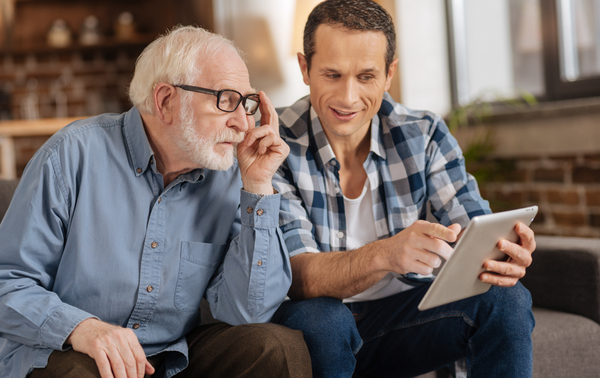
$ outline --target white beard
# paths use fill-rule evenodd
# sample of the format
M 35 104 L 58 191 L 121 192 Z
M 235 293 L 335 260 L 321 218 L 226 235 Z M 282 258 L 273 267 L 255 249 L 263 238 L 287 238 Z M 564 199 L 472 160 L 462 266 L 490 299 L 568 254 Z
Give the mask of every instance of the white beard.
M 183 101 L 180 116 L 181 122 L 179 126 L 179 133 L 178 137 L 175 141 L 178 147 L 190 155 L 188 158 L 195 164 L 204 168 L 212 170 L 228 170 L 233 164 L 237 149 L 237 144 L 243 141 L 244 137 L 244 133 L 236 131 L 230 128 L 226 128 L 211 138 L 206 138 L 199 133 L 196 127 L 194 112 L 188 101 Z M 222 154 L 214 151 L 214 147 L 220 142 L 234 142 L 232 152 L 226 152 Z

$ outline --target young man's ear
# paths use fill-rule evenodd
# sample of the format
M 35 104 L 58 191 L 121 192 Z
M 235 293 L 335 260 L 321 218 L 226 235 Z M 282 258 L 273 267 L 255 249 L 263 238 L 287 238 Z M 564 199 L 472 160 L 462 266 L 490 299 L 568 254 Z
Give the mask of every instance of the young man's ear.
M 155 87 L 153 91 L 153 96 L 156 115 L 163 123 L 167 124 L 171 124 L 173 121 L 174 112 L 176 107 L 176 99 L 177 89 L 171 85 L 164 83 L 158 83 Z
M 302 53 L 298 53 L 297 56 L 299 65 L 303 76 L 303 80 L 306 85 L 310 85 L 310 82 L 308 70 L 308 64 L 306 58 Z
M 388 69 L 385 87 L 385 91 L 388 91 L 391 85 L 391 82 L 398 65 L 399 60 L 398 59 L 394 59 L 390 64 L 389 68 Z

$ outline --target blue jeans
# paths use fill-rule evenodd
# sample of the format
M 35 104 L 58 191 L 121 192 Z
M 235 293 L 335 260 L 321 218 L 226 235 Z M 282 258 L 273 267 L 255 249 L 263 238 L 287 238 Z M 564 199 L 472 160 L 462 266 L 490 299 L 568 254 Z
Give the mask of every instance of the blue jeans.
M 284 302 L 275 314 L 272 321 L 303 332 L 311 356 L 314 378 L 351 377 L 354 371 L 360 376 L 373 377 L 411 377 L 438 369 L 466 357 L 469 377 L 532 377 L 532 347 L 531 336 L 535 323 L 531 308 L 530 292 L 519 283 L 511 288 L 501 288 L 493 286 L 487 293 L 422 312 L 417 309 L 418 304 L 431 284 L 425 284 L 411 290 L 378 300 L 345 304 L 336 299 L 324 298 Z

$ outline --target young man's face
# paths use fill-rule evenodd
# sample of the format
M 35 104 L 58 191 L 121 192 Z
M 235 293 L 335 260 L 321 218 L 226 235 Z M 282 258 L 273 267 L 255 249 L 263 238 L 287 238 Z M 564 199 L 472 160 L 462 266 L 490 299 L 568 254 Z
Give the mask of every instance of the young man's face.
M 327 25 L 320 25 L 315 32 L 315 50 L 309 73 L 305 57 L 299 53 L 299 61 L 305 83 L 310 86 L 310 95 L 311 103 L 317 114 L 330 141 L 334 139 L 350 141 L 356 138 L 362 139 L 368 131 L 371 119 L 379 110 L 384 92 L 388 90 L 397 64 L 397 59 L 390 66 L 387 73 L 385 67 L 385 57 L 387 49 L 387 40 L 383 32 L 369 31 L 355 31 Z

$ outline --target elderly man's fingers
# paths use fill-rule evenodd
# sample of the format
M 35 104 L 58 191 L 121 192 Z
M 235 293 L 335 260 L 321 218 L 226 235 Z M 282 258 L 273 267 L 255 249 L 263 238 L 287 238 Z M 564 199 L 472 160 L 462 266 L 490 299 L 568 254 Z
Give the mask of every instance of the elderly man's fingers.
M 259 104 L 261 115 L 260 124 L 262 128 L 262 126 L 269 125 L 276 134 L 279 135 L 279 125 L 278 116 L 274 106 L 271 101 L 266 94 L 262 91 L 259 92 L 260 100 L 260 106 Z
M 265 137 L 270 134 L 275 134 L 275 132 L 269 127 L 258 127 L 260 128 L 256 128 L 249 131 L 244 141 L 244 143 L 248 146 L 250 146 L 258 140 Z
M 99 371 L 101 378 L 114 378 L 114 375 L 112 373 L 112 368 L 109 360 L 108 357 L 105 353 L 99 353 L 99 354 L 93 357 L 95 361 Z

